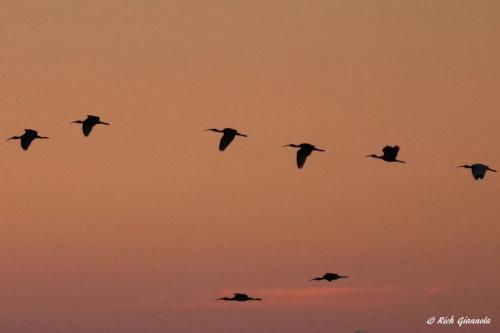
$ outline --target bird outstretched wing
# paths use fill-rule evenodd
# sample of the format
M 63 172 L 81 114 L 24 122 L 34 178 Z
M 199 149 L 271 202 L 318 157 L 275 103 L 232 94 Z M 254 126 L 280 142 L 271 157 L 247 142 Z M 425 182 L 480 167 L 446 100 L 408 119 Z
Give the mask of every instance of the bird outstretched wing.
M 396 145 L 396 146 L 393 147 L 389 146 L 385 146 L 382 151 L 383 151 L 384 155 L 385 156 L 390 157 L 388 158 L 395 159 L 396 158 L 399 151 L 400 147 Z
M 233 140 L 235 138 L 235 134 L 231 133 L 224 133 L 220 141 L 219 148 L 220 151 L 224 151 L 229 145 Z
M 472 166 L 471 171 L 474 178 L 474 179 L 478 180 L 479 179 L 483 179 L 485 175 L 486 171 L 486 167 L 482 165 L 476 164 Z
M 82 126 L 83 135 L 87 137 L 91 132 L 94 126 L 94 124 L 87 121 L 85 121 Z
M 28 150 L 29 147 L 33 140 L 33 138 L 24 136 L 22 136 L 21 139 L 21 146 L 23 150 Z
M 311 151 L 300 148 L 297 152 L 296 161 L 297 161 L 297 165 L 299 169 L 303 168 L 304 165 L 308 156 L 311 154 Z

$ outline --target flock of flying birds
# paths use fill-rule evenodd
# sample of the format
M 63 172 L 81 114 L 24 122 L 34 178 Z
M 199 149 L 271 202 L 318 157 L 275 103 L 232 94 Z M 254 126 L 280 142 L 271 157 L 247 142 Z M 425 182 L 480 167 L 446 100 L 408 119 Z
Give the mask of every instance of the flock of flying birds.
M 313 151 L 324 152 L 326 150 L 320 149 L 309 143 L 302 143 L 300 144 L 289 144 L 282 147 L 288 147 L 299 148 L 296 157 L 296 162 L 299 169 L 303 168 L 308 157 Z M 223 134 L 219 144 L 219 150 L 224 151 L 232 142 L 236 136 L 247 137 L 247 135 L 240 133 L 235 129 L 229 128 L 225 128 L 221 130 L 214 128 L 205 130 Z M 20 136 L 14 136 L 6 140 L 19 140 L 23 150 L 27 150 L 35 139 L 49 139 L 48 137 L 40 136 L 36 130 L 30 129 L 25 129 L 25 133 Z M 73 124 L 82 124 L 82 131 L 85 137 L 89 136 L 95 125 L 110 125 L 109 123 L 101 121 L 99 116 L 87 115 L 86 120 L 77 120 L 70 123 Z M 382 149 L 383 155 L 372 154 L 365 156 L 373 158 L 380 159 L 387 162 L 407 163 L 396 158 L 401 147 L 397 146 L 386 146 Z M 467 168 L 471 169 L 472 175 L 475 180 L 483 179 L 487 171 L 497 172 L 484 164 L 476 163 L 477 164 L 459 166 L 458 168 Z M 224 297 L 216 299 L 216 301 L 235 301 L 239 302 L 252 301 L 261 301 L 261 298 L 255 298 L 242 293 L 234 293 L 232 297 Z M 311 279 L 310 281 L 317 281 L 324 280 L 329 282 L 348 277 L 332 273 L 326 273 L 322 276 Z
M 296 158 L 297 168 L 302 169 L 309 155 L 314 151 L 325 152 L 325 150 L 320 149 L 309 143 L 304 143 L 300 144 L 288 144 L 283 147 L 288 147 L 299 148 Z M 221 130 L 215 128 L 208 129 L 206 130 L 219 133 L 223 133 L 219 145 L 219 150 L 224 151 L 229 146 L 236 136 L 248 137 L 247 135 L 239 133 L 237 130 L 230 128 L 225 128 Z M 368 157 L 380 159 L 386 162 L 391 162 L 405 163 L 407 162 L 396 159 L 400 149 L 400 147 L 396 145 L 394 146 L 385 146 L 382 150 L 383 154 L 381 155 L 372 154 L 365 156 Z M 467 168 L 471 169 L 474 180 L 483 179 L 487 171 L 497 172 L 496 170 L 492 169 L 486 165 L 480 163 L 476 163 L 471 165 L 462 165 L 457 168 Z
M 25 129 L 25 133 L 20 136 L 14 136 L 6 140 L 20 140 L 20 143 L 23 150 L 28 150 L 32 142 L 36 139 L 48 139 L 50 137 L 40 136 L 36 130 L 30 129 Z M 100 124 L 107 125 L 111 125 L 108 123 L 100 121 L 100 117 L 91 115 L 87 115 L 87 118 L 84 120 L 78 120 L 71 122 L 71 124 L 75 123 L 82 124 L 82 130 L 85 137 L 89 136 L 94 126 Z
M 288 144 L 283 147 L 289 147 L 298 148 L 296 159 L 297 167 L 302 170 L 309 155 L 314 151 L 325 152 L 325 150 L 320 149 L 309 143 L 303 143 L 299 144 Z M 221 130 L 214 128 L 206 130 L 219 133 L 223 133 L 219 145 L 219 150 L 223 151 L 229 146 L 236 136 L 248 137 L 247 135 L 240 133 L 235 129 L 229 128 L 225 128 Z M 20 140 L 21 148 L 27 151 L 34 139 L 48 139 L 50 137 L 40 136 L 36 130 L 30 129 L 25 129 L 25 133 L 20 136 L 14 136 L 6 140 Z M 365 157 L 368 157 L 380 159 L 386 162 L 390 162 L 407 163 L 397 159 L 400 147 L 396 145 L 394 146 L 386 146 L 382 149 L 383 155 L 370 154 Z M 86 120 L 77 120 L 70 123 L 82 124 L 82 129 L 84 136 L 88 137 L 94 127 L 99 124 L 106 125 L 110 125 L 109 123 L 101 121 L 99 116 L 87 115 Z M 483 179 L 487 171 L 498 172 L 488 166 L 480 163 L 476 163 L 471 165 L 462 165 L 457 168 L 470 168 L 474 179 Z

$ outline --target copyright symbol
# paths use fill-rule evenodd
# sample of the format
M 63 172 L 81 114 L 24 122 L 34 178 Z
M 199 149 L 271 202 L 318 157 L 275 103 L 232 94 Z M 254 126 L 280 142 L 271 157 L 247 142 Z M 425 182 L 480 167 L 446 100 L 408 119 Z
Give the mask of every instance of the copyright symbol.
M 430 317 L 426 322 L 428 325 L 432 325 L 435 321 L 436 318 L 435 317 Z

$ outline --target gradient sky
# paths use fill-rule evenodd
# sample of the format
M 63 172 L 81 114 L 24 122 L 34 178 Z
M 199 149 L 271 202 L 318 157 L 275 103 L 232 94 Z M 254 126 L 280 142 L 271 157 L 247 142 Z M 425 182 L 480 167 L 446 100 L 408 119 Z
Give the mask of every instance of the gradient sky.
M 497 332 L 499 319 L 500 174 L 489 173 L 483 182 L 474 182 L 469 171 L 455 166 L 479 161 L 500 169 L 500 1 L 381 0 L 377 1 L 241 1 L 21 0 L 0 2 L 0 137 L 7 138 L 32 127 L 52 139 L 35 141 L 28 152 L 21 151 L 18 142 L 1 142 L 0 185 L 0 329 L 2 333 L 272 332 L 396 333 L 446 332 Z M 439 315 L 493 318 L 490 327 L 427 327 L 426 318 Z M 303 171 L 295 168 L 295 152 L 282 144 L 310 142 L 328 151 L 311 155 Z M 363 157 L 378 152 L 386 144 L 401 145 L 400 158 L 409 164 L 396 166 Z M 216 150 L 220 136 L 203 129 L 233 127 L 249 136 L 237 139 L 223 154 Z M 88 139 L 71 122 L 88 114 L 96 114 L 113 125 L 97 127 Z M 213 303 L 213 299 L 239 291 L 265 299 L 259 304 Z M 351 278 L 330 283 L 307 281 L 329 270 Z

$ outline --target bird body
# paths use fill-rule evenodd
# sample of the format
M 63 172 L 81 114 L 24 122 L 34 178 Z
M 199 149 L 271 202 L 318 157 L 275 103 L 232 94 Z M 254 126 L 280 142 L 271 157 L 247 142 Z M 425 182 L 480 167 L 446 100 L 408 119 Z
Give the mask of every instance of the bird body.
M 247 137 L 247 135 L 239 133 L 236 129 L 228 128 L 224 128 L 223 130 L 219 130 L 215 128 L 210 128 L 212 129 L 208 129 L 205 131 L 211 131 L 221 133 L 223 133 L 223 137 L 222 135 L 219 145 L 219 149 L 220 151 L 224 151 L 234 139 L 237 136 Z
M 88 137 L 94 126 L 98 124 L 109 125 L 111 124 L 104 122 L 100 121 L 100 117 L 92 115 L 87 115 L 87 118 L 84 120 L 78 120 L 71 122 L 73 123 L 77 123 L 82 124 L 82 130 L 85 137 Z
M 223 300 L 224 301 L 235 301 L 239 302 L 252 301 L 260 301 L 263 299 L 259 298 L 254 298 L 250 297 L 246 294 L 239 293 L 235 293 L 234 292 L 233 297 L 224 297 L 216 299 L 215 301 Z
M 314 151 L 326 152 L 324 151 L 326 150 L 319 149 L 314 146 L 314 145 L 307 143 L 303 143 L 298 145 L 292 144 L 285 145 L 284 147 L 289 147 L 300 148 L 297 152 L 296 161 L 298 169 L 302 169 L 305 163 L 308 156 Z
M 311 281 L 315 281 L 326 280 L 329 282 L 343 278 L 348 278 L 348 276 L 342 276 L 335 273 L 326 273 L 321 277 L 317 277 L 310 280 Z
M 486 171 L 498 172 L 496 170 L 492 169 L 486 165 L 478 163 L 475 164 L 458 166 L 460 167 L 457 168 L 467 168 L 471 169 L 471 171 L 472 175 L 475 180 L 483 179 L 485 177 Z
M 20 139 L 20 141 L 22 149 L 26 151 L 34 140 L 37 139 L 48 139 L 48 137 L 45 137 L 39 136 L 37 131 L 32 129 L 25 129 L 25 133 L 23 135 L 19 136 L 14 136 L 8 139 L 6 141 Z
M 389 146 L 387 145 L 382 149 L 383 153 L 384 154 L 379 156 L 374 154 L 368 155 L 365 157 L 369 157 L 381 159 L 385 161 L 386 162 L 392 162 L 407 163 L 405 162 L 397 159 L 397 156 L 399 152 L 400 148 L 398 145 L 393 146 Z

